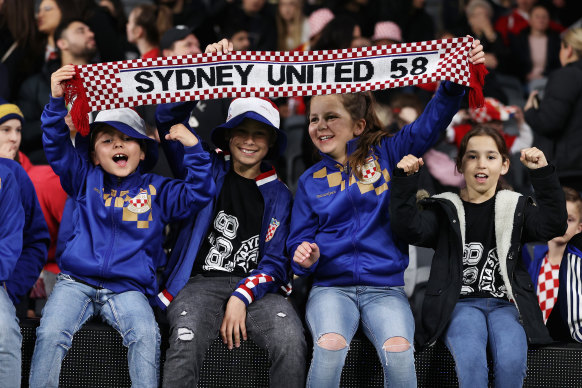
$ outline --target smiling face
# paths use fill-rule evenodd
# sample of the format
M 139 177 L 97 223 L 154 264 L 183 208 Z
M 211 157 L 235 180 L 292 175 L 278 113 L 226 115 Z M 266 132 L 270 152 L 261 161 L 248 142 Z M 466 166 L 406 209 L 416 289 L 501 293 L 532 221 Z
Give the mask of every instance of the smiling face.
M 245 119 L 241 124 L 229 131 L 229 146 L 234 170 L 240 175 L 247 178 L 252 179 L 260 174 L 260 164 L 267 154 L 271 145 L 274 144 L 275 138 L 273 130 L 267 125 L 257 121 L 249 119 Z
M 475 203 L 480 203 L 492 198 L 495 194 L 498 181 L 501 175 L 507 174 L 509 166 L 509 161 L 502 156 L 494 139 L 489 136 L 477 135 L 470 138 L 467 144 L 466 150 L 462 158 L 462 163 L 460 171 L 464 176 L 466 183 L 466 189 L 461 195 L 464 200 Z
M 353 120 L 350 114 L 345 108 L 339 95 L 326 95 L 312 97 L 310 104 L 309 125 L 309 134 L 313 143 L 318 150 L 328 155 L 341 164 L 345 164 L 347 158 L 346 147 L 347 142 L 362 133 L 365 127 L 365 119 Z
M 136 170 L 140 162 L 145 159 L 145 154 L 140 145 L 139 141 L 109 126 L 105 126 L 95 135 L 94 142 L 94 150 L 91 154 L 94 165 L 99 165 L 109 174 L 119 177 L 126 177 Z
M 13 159 L 15 158 L 19 148 L 21 141 L 21 127 L 22 129 L 21 121 L 17 119 L 11 119 L 0 124 L 0 157 L 4 158 Z
M 57 4 L 54 0 L 42 0 L 40 4 L 38 13 L 36 17 L 37 19 L 37 25 L 39 31 L 48 35 L 52 35 L 55 31 L 61 21 L 62 14 Z

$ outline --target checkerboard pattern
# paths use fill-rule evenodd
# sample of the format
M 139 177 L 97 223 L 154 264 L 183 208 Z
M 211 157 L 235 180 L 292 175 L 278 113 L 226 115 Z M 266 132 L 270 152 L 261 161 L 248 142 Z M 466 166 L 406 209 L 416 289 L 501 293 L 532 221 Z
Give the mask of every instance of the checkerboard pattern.
M 413 43 L 405 43 L 388 46 L 381 46 L 319 51 L 293 52 L 236 52 L 228 54 L 216 53 L 188 56 L 148 59 L 102 63 L 80 66 L 79 71 L 91 111 L 153 104 L 170 103 L 181 101 L 242 97 L 275 97 L 346 93 L 391 88 L 447 80 L 469 87 L 470 75 L 468 59 L 473 37 L 464 37 Z M 201 64 L 220 64 L 226 61 L 233 65 L 239 64 L 266 63 L 277 62 L 288 65 L 298 62 L 334 62 L 352 59 L 370 59 L 395 55 L 411 54 L 420 55 L 424 52 L 438 51 L 439 59 L 436 71 L 419 75 L 411 75 L 396 79 L 390 78 L 388 70 L 384 80 L 372 82 L 356 82 L 349 84 L 321 83 L 315 84 L 260 87 L 235 85 L 226 87 L 213 87 L 178 91 L 170 90 L 165 92 L 157 90 L 142 95 L 123 93 L 120 71 L 124 70 L 146 68 L 162 68 L 168 66 L 194 67 Z
M 546 256 L 540 270 L 537 289 L 538 301 L 544 317 L 544 324 L 548 319 L 550 314 L 557 300 L 559 284 L 559 265 L 552 265 L 549 261 L 547 255 Z

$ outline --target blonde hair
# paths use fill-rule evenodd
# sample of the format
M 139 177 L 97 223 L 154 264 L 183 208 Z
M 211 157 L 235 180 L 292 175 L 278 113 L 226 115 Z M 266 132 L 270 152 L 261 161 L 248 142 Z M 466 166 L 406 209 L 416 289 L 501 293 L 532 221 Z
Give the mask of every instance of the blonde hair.
M 574 28 L 565 31 L 562 37 L 562 42 L 566 47 L 568 46 L 572 47 L 574 52 L 579 60 L 582 58 L 582 27 Z
M 295 49 L 302 44 L 302 34 L 305 17 L 302 10 L 303 8 L 303 0 L 295 0 L 297 7 L 297 13 L 294 19 L 290 22 L 285 21 L 280 15 L 279 11 L 277 8 L 276 19 L 278 37 L 277 49 L 281 51 L 287 51 Z M 288 38 L 291 38 L 291 45 L 288 44 Z

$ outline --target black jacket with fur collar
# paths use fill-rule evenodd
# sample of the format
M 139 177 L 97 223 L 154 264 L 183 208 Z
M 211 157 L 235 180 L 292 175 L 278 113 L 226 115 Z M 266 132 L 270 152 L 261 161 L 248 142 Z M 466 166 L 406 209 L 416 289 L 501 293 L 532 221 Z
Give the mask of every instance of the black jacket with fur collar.
M 396 169 L 393 179 L 390 206 L 391 227 L 397 235 L 409 244 L 433 248 L 435 251 L 422 309 L 422 327 L 417 327 L 415 337 L 418 346 L 432 345 L 444 332 L 448 325 L 453 310 L 459 298 L 462 284 L 462 262 L 465 233 L 465 216 L 462 202 L 458 194 L 446 193 L 416 201 L 418 173 L 407 177 L 401 169 Z M 497 191 L 495 202 L 495 236 L 502 277 L 510 298 L 516 303 L 529 344 L 544 344 L 552 341 L 544 324 L 533 285 L 521 258 L 521 246 L 527 241 L 547 241 L 566 232 L 567 216 L 564 196 L 553 165 L 535 170 L 530 170 L 530 177 L 536 194 L 537 202 L 518 193 L 506 190 Z

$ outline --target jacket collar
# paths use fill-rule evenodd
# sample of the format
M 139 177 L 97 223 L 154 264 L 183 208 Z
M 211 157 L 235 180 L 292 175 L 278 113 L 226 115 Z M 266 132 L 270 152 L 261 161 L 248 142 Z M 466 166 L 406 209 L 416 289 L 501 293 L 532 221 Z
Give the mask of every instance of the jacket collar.
M 142 180 L 142 176 L 138 169 L 134 172 L 126 177 L 122 178 L 115 176 L 104 171 L 101 167 L 96 167 L 103 171 L 104 179 L 104 186 L 115 189 L 127 189 L 139 186 Z

